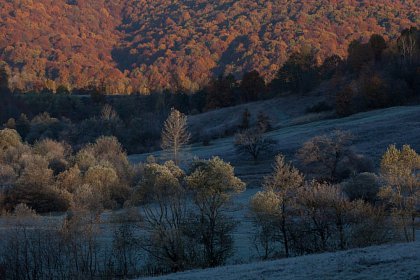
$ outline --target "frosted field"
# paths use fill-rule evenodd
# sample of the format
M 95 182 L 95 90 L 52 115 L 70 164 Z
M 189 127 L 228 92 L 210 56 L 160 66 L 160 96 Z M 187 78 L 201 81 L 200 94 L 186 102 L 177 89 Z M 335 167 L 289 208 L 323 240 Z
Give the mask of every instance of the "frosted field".
M 416 280 L 420 279 L 420 241 L 415 243 L 407 244 L 396 244 L 365 248 L 339 252 L 319 254 L 280 260 L 239 265 L 228 266 L 198 271 L 194 271 L 175 274 L 149 279 L 164 280 L 198 280 L 207 279 L 230 280 L 266 280 L 309 279 L 314 280 L 318 279 L 322 280 L 329 279 L 393 279 Z
M 358 153 L 368 156 L 377 164 L 389 145 L 394 144 L 398 145 L 409 144 L 414 149 L 420 152 L 420 106 L 412 106 L 396 107 L 356 114 L 349 117 L 337 119 L 329 119 L 324 113 L 316 114 L 297 115 L 297 109 L 292 106 L 286 117 L 273 123 L 273 127 L 279 127 L 266 135 L 278 141 L 273 153 L 262 158 L 257 165 L 247 158 L 237 156 L 234 145 L 233 137 L 224 138 L 212 141 L 210 146 L 204 146 L 199 143 L 189 146 L 187 150 L 187 157 L 209 158 L 213 156 L 219 156 L 225 160 L 231 162 L 235 167 L 236 174 L 244 180 L 252 187 L 259 187 L 259 182 L 262 176 L 270 172 L 274 154 L 281 153 L 286 155 L 289 159 L 293 159 L 295 153 L 303 143 L 312 137 L 339 129 L 351 132 L 354 136 L 353 149 Z M 130 159 L 134 162 L 143 161 L 149 154 L 131 155 Z M 223 118 L 228 121 L 242 111 L 237 109 L 234 116 L 227 115 Z M 220 120 L 216 119 L 212 123 L 217 126 Z M 328 118 L 322 120 L 310 121 L 317 118 Z M 200 115 L 193 118 L 207 119 Z M 304 119 L 308 121 L 300 124 L 299 120 Z M 268 104 L 264 103 L 259 107 L 264 108 Z M 160 153 L 153 153 L 159 157 Z

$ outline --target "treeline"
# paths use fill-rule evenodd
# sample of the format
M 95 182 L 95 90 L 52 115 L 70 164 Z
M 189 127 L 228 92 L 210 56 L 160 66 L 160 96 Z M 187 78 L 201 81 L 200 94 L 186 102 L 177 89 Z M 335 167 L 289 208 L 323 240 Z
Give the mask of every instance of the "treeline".
M 141 153 L 159 149 L 160 131 L 165 115 L 170 110 L 169 103 L 165 105 L 165 97 L 171 100 L 169 95 L 161 96 L 156 95 L 149 97 L 134 96 L 122 98 L 108 99 L 102 95 L 96 96 L 94 92 L 91 96 L 81 97 L 64 94 L 52 94 L 48 93 L 19 95 L 1 93 L 2 102 L 0 108 L 0 117 L 4 127 L 17 130 L 21 137 L 32 145 L 35 141 L 47 138 L 69 143 L 76 149 L 80 149 L 83 145 L 94 142 L 99 136 L 115 136 L 130 153 Z M 157 100 L 162 97 L 162 103 Z
M 397 39 L 387 41 L 380 35 L 374 34 L 365 42 L 357 39 L 349 44 L 347 58 L 343 59 L 336 55 L 329 56 L 320 66 L 316 60 L 316 50 L 309 48 L 304 48 L 299 52 L 292 54 L 279 71 L 270 86 L 272 91 L 283 91 L 288 90 L 293 93 L 304 93 L 313 90 L 322 85 L 323 94 L 330 97 L 328 106 L 320 106 L 319 110 L 329 107 L 334 108 L 339 116 L 345 116 L 358 112 L 404 104 L 408 102 L 418 102 L 420 88 L 419 84 L 420 50 L 420 30 L 412 28 L 403 31 Z
M 409 103 L 418 103 L 420 88 L 420 46 L 420 30 L 413 28 L 408 30 L 404 30 L 396 40 L 386 42 L 381 36 L 373 35 L 368 42 L 364 43 L 356 41 L 349 45 L 349 55 L 346 62 L 347 70 L 350 75 L 345 75 L 334 77 L 333 82 L 339 79 L 348 81 L 342 82 L 337 82 L 342 85 L 336 95 L 335 105 L 338 115 L 349 115 L 357 112 L 398 105 Z
M 153 151 L 159 149 L 160 141 L 160 131 L 166 116 L 173 107 L 187 114 L 197 114 L 211 109 L 224 107 L 270 97 L 263 79 L 255 71 L 245 75 L 244 80 L 240 83 L 231 76 L 218 78 L 206 89 L 194 94 L 164 92 L 149 95 L 109 96 L 105 95 L 101 89 L 92 88 L 70 92 L 63 88 L 58 92 L 54 93 L 46 89 L 39 93 L 16 94 L 11 92 L 8 85 L 8 72 L 4 67 L 0 69 L 1 76 L 0 81 L 1 86 L 0 95 L 2 102 L 0 106 L 0 121 L 4 127 L 17 130 L 23 139 L 30 143 L 46 138 L 67 142 L 77 149 L 85 144 L 94 142 L 99 136 L 116 136 L 129 153 L 141 153 Z M 198 136 L 194 135 L 193 141 L 203 140 Z M 260 96 L 259 90 L 263 90 L 267 93 Z

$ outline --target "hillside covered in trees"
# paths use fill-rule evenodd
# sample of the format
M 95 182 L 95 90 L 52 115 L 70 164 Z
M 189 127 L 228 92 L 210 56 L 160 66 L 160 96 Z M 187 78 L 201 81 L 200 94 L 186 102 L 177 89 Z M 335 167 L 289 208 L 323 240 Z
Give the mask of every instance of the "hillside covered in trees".
M 368 40 L 372 34 L 384 34 L 385 39 L 396 39 L 403 29 L 419 25 L 419 7 L 415 0 L 379 1 L 370 0 L 356 1 L 352 0 L 338 1 L 263 0 L 257 2 L 248 0 L 196 1 L 163 1 L 94 0 L 90 1 L 62 0 L 57 1 L 43 0 L 36 1 L 24 0 L 4 1 L 0 2 L 0 61 L 6 61 L 10 70 L 10 87 L 27 92 L 47 88 L 55 91 L 62 86 L 67 89 L 101 87 L 105 92 L 127 94 L 135 92 L 146 93 L 168 89 L 172 91 L 196 91 L 207 85 L 211 77 L 231 73 L 239 77 L 251 70 L 258 70 L 268 82 L 272 80 L 282 65 L 292 53 L 306 46 L 314 47 L 318 64 L 333 53 L 345 58 L 350 43 L 357 39 Z

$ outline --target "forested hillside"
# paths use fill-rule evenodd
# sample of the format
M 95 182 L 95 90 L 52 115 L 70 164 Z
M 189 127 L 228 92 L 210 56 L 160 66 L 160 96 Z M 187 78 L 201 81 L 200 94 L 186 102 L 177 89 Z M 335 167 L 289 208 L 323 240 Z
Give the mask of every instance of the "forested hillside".
M 153 1 L 105 0 L 80 1 L 74 0 L 41 0 L 37 1 L 25 0 L 4 1 L 0 0 L 0 59 L 6 62 L 10 69 L 10 87 L 26 91 L 48 88 L 54 91 L 61 85 L 68 89 L 77 88 L 100 87 L 108 93 L 126 93 L 139 92 L 144 93 L 166 90 L 195 91 L 205 86 L 211 77 L 221 74 L 233 73 L 238 77 L 251 70 L 258 70 L 268 81 L 272 79 L 291 53 L 309 45 L 315 49 L 319 62 L 333 53 L 345 57 L 350 42 L 361 37 L 367 40 L 373 33 L 384 34 L 386 39 L 397 37 L 402 29 L 419 25 L 419 6 L 416 0 L 378 1 L 370 0 L 356 1 L 352 0 L 336 1 L 263 0 L 259 1 L 244 0 L 198 1 L 175 1 L 157 0 Z
M 10 1 L 1 0 L 0 5 L 0 60 L 4 60 L 9 64 L 12 74 L 10 86 L 26 91 L 31 89 L 38 90 L 44 87 L 55 89 L 60 85 L 65 85 L 69 87 L 84 87 L 92 83 L 105 80 L 109 83 L 120 80 L 124 76 L 117 68 L 111 55 L 112 49 L 119 43 L 122 34 L 116 30 L 121 21 L 120 16 L 124 1 L 77 1 L 65 0 L 53 1 L 49 0 L 33 1 L 28 0 Z

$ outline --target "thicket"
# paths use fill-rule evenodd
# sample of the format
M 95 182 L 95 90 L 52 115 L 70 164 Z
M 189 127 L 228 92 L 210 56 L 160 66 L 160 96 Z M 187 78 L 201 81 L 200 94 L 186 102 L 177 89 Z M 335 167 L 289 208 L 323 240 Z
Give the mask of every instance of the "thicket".
M 216 157 L 209 160 L 196 160 L 190 164 L 188 172 L 184 172 L 172 161 L 160 164 L 150 157 L 147 162 L 137 165 L 130 164 L 125 153 L 116 139 L 112 137 L 104 137 L 74 153 L 68 145 L 48 139 L 37 142 L 33 145 L 22 142 L 16 130 L 5 129 L 0 131 L 0 214 L 5 225 L 0 242 L 0 275 L 8 279 L 88 279 L 97 277 L 106 278 L 149 275 L 201 267 L 211 267 L 224 264 L 233 253 L 233 239 L 231 235 L 237 223 L 226 211 L 233 195 L 245 190 L 245 184 L 235 176 L 233 166 Z M 111 240 L 102 240 L 105 221 L 112 230 L 113 236 Z M 52 212 L 65 213 L 64 217 L 58 216 L 49 220 L 37 215 Z M 120 210 L 107 218 L 102 213 L 107 210 Z
M 80 203 L 87 207 L 96 207 L 110 209 L 121 207 L 128 198 L 135 184 L 136 172 L 136 167 L 130 164 L 125 153 L 117 139 L 113 137 L 100 137 L 92 144 L 85 146 L 75 153 L 68 144 L 48 139 L 41 140 L 32 145 L 23 142 L 17 132 L 11 129 L 0 130 L 1 151 L 0 149 L 1 184 L 3 200 L 1 208 L 5 211 L 11 211 L 18 205 L 23 203 L 38 213 L 67 211 L 71 207 Z M 89 198 L 95 198 L 91 202 Z M 90 205 L 84 205 L 85 201 Z
M 319 252 L 342 250 L 384 243 L 397 240 L 410 242 L 415 240 L 415 220 L 419 215 L 420 191 L 420 178 L 418 172 L 420 168 L 420 156 L 407 145 L 398 150 L 395 146 L 390 146 L 382 158 L 379 177 L 371 173 L 357 173 L 350 179 L 341 183 L 335 181 L 309 180 L 281 155 L 277 156 L 272 174 L 264 178 L 262 191 L 258 192 L 251 200 L 251 210 L 256 231 L 254 241 L 255 246 L 260 256 L 264 259 L 293 256 Z

